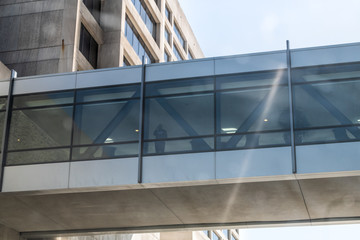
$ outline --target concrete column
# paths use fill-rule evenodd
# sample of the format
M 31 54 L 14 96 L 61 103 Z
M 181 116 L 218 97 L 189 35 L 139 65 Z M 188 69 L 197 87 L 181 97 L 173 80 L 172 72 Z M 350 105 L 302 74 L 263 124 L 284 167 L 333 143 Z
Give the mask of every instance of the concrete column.
M 23 240 L 25 239 L 21 238 L 18 232 L 12 229 L 2 225 L 0 225 L 0 239 L 3 240 Z

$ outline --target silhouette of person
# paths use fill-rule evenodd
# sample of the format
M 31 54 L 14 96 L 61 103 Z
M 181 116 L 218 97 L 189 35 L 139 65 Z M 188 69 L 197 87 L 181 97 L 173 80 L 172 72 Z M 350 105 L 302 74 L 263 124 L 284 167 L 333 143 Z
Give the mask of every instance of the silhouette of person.
M 155 149 L 156 153 L 164 153 L 165 147 L 165 143 L 164 139 L 168 138 L 167 137 L 167 131 L 163 129 L 163 128 L 162 124 L 159 124 L 153 133 L 156 138 L 157 139 L 164 140 L 162 141 L 156 141 L 155 144 Z

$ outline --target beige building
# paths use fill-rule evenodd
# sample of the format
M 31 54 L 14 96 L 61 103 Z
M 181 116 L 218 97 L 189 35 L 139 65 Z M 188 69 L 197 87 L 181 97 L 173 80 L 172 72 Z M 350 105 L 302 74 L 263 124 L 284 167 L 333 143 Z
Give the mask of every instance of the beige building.
M 0 59 L 8 68 L 17 70 L 19 76 L 24 76 L 65 72 L 141 64 L 143 54 L 147 60 L 147 63 L 152 63 L 200 58 L 204 56 L 185 16 L 177 0 L 40 0 L 36 1 L 24 0 L 20 1 L 12 0 L 0 0 Z

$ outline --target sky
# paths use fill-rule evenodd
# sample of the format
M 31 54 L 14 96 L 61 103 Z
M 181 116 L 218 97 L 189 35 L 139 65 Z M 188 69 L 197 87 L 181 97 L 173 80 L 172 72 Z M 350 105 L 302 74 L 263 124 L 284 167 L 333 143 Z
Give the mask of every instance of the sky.
M 286 49 L 286 40 L 290 41 L 291 48 L 299 48 L 338 44 L 356 42 L 360 42 L 360 0 L 221 0 L 178 0 L 184 11 L 191 26 L 206 57 L 230 55 Z
M 221 0 L 178 0 L 191 26 L 206 57 L 220 56 L 286 49 L 286 40 L 290 41 L 291 48 L 300 48 L 339 44 L 356 42 L 360 42 L 360 0 Z M 290 240 L 310 239 L 323 240 L 335 240 L 342 239 L 351 240 L 359 239 L 360 233 L 360 225 L 329 225 L 325 226 L 297 227 L 267 228 L 241 229 L 241 240 Z

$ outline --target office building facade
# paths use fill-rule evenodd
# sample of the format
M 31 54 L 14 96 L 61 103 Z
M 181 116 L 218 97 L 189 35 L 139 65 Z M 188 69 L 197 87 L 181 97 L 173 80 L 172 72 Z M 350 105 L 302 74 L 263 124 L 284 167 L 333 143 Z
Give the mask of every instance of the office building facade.
M 22 1 L 8 0 L 1 0 L 0 5 L 0 60 L 10 69 L 16 69 L 19 76 L 24 76 L 68 72 L 98 68 L 106 68 L 142 64 L 142 58 L 144 55 L 147 63 L 154 63 L 202 58 L 203 54 L 187 20 L 177 0 L 55 0 Z

